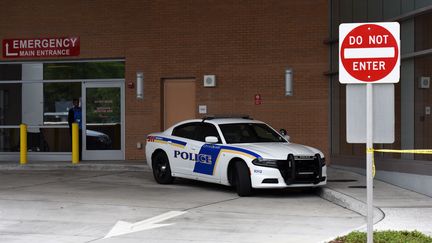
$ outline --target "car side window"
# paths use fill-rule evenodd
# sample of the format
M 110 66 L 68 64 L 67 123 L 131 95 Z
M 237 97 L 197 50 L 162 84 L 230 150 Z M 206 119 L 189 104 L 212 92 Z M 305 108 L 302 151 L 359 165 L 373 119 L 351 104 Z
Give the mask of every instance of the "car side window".
M 196 140 L 200 141 L 205 142 L 205 137 L 209 136 L 213 136 L 218 138 L 218 143 L 222 142 L 221 141 L 219 134 L 216 128 L 213 124 L 202 122 L 199 129 L 197 133 Z
M 178 126 L 173 129 L 172 135 L 175 136 L 190 139 L 196 140 L 196 134 L 199 127 L 201 123 L 186 123 L 188 124 L 183 124 Z

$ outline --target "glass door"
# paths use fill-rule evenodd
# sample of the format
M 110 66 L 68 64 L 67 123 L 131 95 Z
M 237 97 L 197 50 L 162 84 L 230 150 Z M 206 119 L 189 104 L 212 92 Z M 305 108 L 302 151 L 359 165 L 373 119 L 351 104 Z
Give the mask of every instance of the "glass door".
M 82 110 L 83 114 L 82 135 L 82 144 L 83 160 L 124 160 L 124 87 L 122 82 L 84 82 L 82 91 L 83 97 L 83 106 Z

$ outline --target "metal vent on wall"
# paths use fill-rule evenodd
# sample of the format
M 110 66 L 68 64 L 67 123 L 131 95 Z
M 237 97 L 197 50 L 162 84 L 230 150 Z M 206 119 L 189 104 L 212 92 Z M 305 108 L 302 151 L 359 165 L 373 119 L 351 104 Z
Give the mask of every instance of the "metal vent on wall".
M 424 77 L 420 77 L 419 88 L 426 89 L 430 87 L 430 77 L 426 77 L 422 76 Z
M 215 87 L 216 85 L 216 79 L 215 75 L 204 75 L 204 80 L 203 78 L 204 83 L 204 87 Z

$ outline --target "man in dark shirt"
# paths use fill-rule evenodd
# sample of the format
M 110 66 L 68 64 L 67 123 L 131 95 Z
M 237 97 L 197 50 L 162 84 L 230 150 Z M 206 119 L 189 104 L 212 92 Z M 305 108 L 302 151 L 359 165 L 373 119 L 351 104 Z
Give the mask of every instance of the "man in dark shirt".
M 70 110 L 69 108 L 68 117 L 68 121 L 70 133 L 72 136 L 72 123 L 78 123 L 79 131 L 79 160 L 81 160 L 82 156 L 82 111 L 80 106 L 79 105 L 79 99 L 75 99 L 77 98 L 73 99 L 73 106 Z

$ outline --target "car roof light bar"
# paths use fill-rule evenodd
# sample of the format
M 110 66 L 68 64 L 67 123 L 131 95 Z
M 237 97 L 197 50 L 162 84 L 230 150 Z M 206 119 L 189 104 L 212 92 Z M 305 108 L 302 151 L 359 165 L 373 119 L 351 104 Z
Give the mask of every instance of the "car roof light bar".
M 203 117 L 203 123 L 206 120 L 220 119 L 233 118 L 243 119 L 254 120 L 248 115 L 243 115 L 239 114 L 241 115 L 210 115 Z

